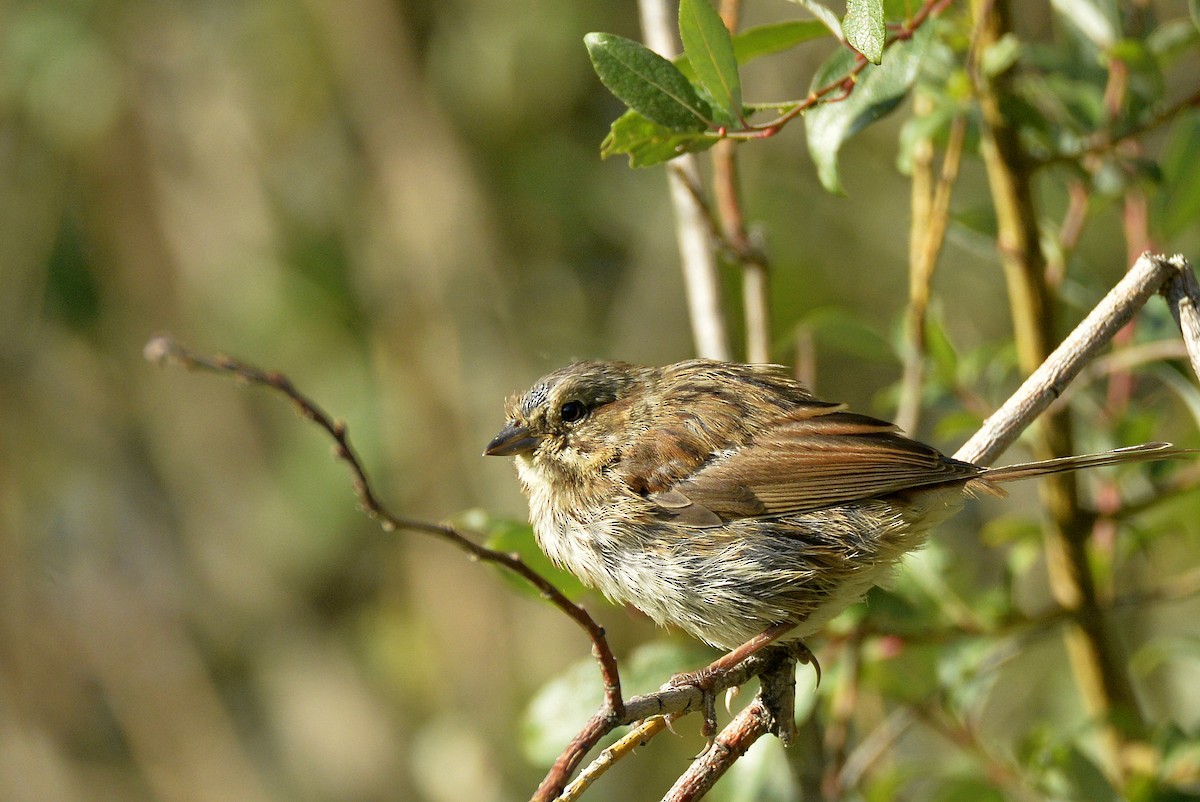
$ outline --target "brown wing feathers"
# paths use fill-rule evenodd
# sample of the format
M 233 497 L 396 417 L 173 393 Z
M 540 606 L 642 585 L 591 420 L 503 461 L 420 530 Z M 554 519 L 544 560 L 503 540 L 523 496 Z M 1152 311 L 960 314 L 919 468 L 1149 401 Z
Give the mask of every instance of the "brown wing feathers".
M 714 457 L 692 474 L 659 494 L 650 494 L 671 516 L 703 526 L 738 517 L 773 516 L 821 508 L 925 485 L 968 479 L 982 472 L 979 467 L 949 458 L 932 448 L 899 435 L 894 425 L 838 407 L 805 405 L 774 420 L 742 447 Z

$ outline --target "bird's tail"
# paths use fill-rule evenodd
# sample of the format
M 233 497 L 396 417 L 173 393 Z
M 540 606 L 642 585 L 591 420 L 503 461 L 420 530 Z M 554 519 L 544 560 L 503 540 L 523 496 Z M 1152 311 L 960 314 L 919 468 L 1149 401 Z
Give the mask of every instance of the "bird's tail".
M 1088 468 L 1122 463 L 1185 458 L 1198 452 L 1194 450 L 1174 448 L 1171 443 L 1153 442 L 1136 446 L 1126 447 L 1098 453 L 1065 457 L 998 467 L 988 468 L 978 477 L 985 484 L 997 484 Z

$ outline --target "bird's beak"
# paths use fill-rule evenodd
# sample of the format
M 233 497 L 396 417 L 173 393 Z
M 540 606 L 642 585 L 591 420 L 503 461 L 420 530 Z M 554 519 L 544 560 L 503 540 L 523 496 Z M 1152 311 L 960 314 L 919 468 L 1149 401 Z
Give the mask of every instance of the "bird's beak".
M 484 456 L 509 456 L 528 453 L 534 450 L 542 439 L 533 435 L 527 427 L 513 423 L 509 423 L 497 434 L 487 446 L 484 452 Z

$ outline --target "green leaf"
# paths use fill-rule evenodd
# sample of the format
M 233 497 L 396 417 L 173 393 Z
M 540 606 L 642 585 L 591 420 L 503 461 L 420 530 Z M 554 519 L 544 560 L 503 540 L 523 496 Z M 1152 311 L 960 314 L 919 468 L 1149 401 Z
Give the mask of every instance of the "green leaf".
M 1190 659 L 1194 661 L 1200 660 L 1200 636 L 1186 635 L 1164 636 L 1154 639 L 1137 650 L 1130 661 L 1130 667 L 1134 676 L 1144 680 L 1153 671 L 1172 661 Z
M 723 112 L 723 123 L 730 124 L 740 118 L 742 100 L 740 80 L 730 32 L 708 0 L 681 0 L 679 10 L 679 31 L 684 50 L 700 84 L 705 88 L 719 111 Z
M 610 131 L 601 144 L 601 157 L 606 158 L 620 154 L 628 154 L 630 167 L 645 167 L 664 162 L 688 152 L 698 152 L 711 148 L 719 139 L 701 132 L 680 133 L 647 119 L 636 111 L 631 110 L 626 112 L 611 124 Z
M 894 359 L 892 350 L 885 339 L 869 322 L 837 306 L 815 308 L 803 317 L 801 322 L 822 345 L 859 358 L 893 363 Z
M 877 65 L 881 62 L 886 36 L 883 4 L 883 0 L 847 0 L 847 12 L 842 26 L 848 43 L 872 63 Z
M 829 35 L 828 29 L 820 22 L 813 20 L 797 20 L 770 24 L 748 28 L 733 37 L 732 42 L 735 59 L 738 64 L 744 64 L 756 58 L 782 52 L 803 42 Z M 696 73 L 686 53 L 677 57 L 673 62 L 680 71 L 690 80 L 697 80 Z
M 1188 0 L 1188 4 L 1189 14 L 1193 23 L 1197 29 L 1200 29 L 1200 0 Z
M 808 147 L 822 184 L 830 193 L 843 194 L 837 163 L 838 153 L 842 144 L 859 131 L 891 112 L 901 102 L 916 79 L 922 59 L 930 43 L 932 26 L 921 26 L 911 40 L 898 43 L 891 48 L 887 59 L 879 66 L 869 65 L 859 74 L 855 85 L 848 96 L 836 102 L 822 103 L 807 113 L 805 120 Z M 847 50 L 838 50 L 825 62 L 814 77 L 812 87 L 817 89 L 850 72 L 854 64 L 854 54 Z
M 817 20 L 798 20 L 769 24 L 748 28 L 733 38 L 734 53 L 738 63 L 743 64 L 755 58 L 784 51 L 794 46 L 810 40 L 823 37 L 829 34 L 828 28 Z
M 584 41 L 594 68 L 602 83 L 617 97 L 645 117 L 674 131 L 698 131 L 707 128 L 712 115 L 710 107 L 700 98 L 695 89 L 675 65 L 637 42 L 612 34 L 592 32 L 586 35 Z

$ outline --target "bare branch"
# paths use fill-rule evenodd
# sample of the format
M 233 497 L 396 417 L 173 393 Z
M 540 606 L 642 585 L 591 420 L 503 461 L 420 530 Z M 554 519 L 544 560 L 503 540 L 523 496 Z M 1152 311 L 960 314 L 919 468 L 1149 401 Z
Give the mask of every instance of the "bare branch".
M 301 417 L 314 423 L 327 432 L 335 442 L 334 456 L 347 465 L 351 473 L 355 492 L 365 512 L 389 532 L 402 529 L 433 535 L 467 552 L 473 559 L 498 564 L 529 582 L 549 601 L 570 617 L 588 634 L 604 680 L 606 705 L 618 717 L 624 713 L 616 661 L 602 629 L 580 605 L 575 604 L 551 583 L 523 562 L 517 554 L 496 551 L 474 542 L 454 527 L 408 518 L 391 513 L 377 497 L 364 468 L 349 440 L 346 424 L 333 419 L 316 403 L 298 390 L 283 373 L 267 371 L 228 356 L 204 356 L 191 351 L 166 334 L 153 337 L 142 350 L 147 360 L 160 365 L 175 364 L 190 370 L 201 370 L 229 375 L 250 384 L 265 386 L 281 393 L 290 399 Z
M 1200 284 L 1186 259 L 1181 254 L 1170 257 L 1158 256 L 1150 257 L 1143 255 L 1141 259 L 1150 258 L 1164 263 L 1174 269 L 1169 274 L 1162 292 L 1166 298 L 1174 318 L 1181 329 L 1183 340 L 1188 352 L 1193 371 L 1200 379 Z
M 749 748 L 756 741 L 770 730 L 773 720 L 760 694 L 730 722 L 705 753 L 693 761 L 663 798 L 663 802 L 690 802 L 705 795 L 720 778 Z
M 1200 292 L 1190 266 L 1182 256 L 1169 256 L 1142 254 L 1122 279 L 1046 360 L 955 454 L 956 458 L 981 464 L 989 464 L 1013 442 L 1065 389 L 1071 381 L 1153 295 L 1164 290 L 1181 326 L 1194 368 L 1200 376 Z

